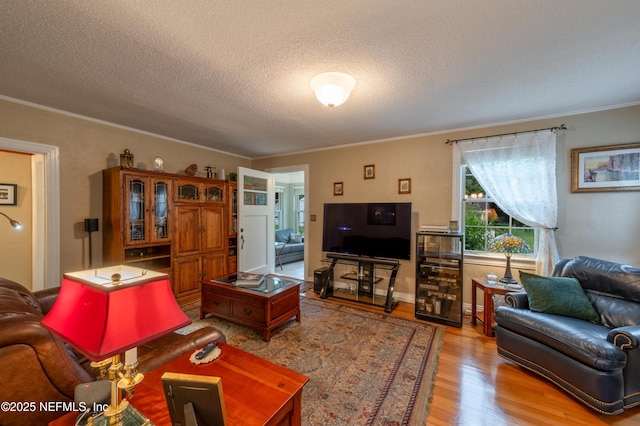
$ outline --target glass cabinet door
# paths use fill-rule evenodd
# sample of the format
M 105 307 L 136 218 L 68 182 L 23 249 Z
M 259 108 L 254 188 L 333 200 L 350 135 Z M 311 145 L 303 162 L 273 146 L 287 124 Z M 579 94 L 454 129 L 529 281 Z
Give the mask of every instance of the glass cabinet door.
M 223 185 L 211 183 L 204 183 L 204 202 L 224 202 L 224 190 Z
M 416 288 L 415 313 L 416 317 L 459 327 L 462 325 L 462 306 L 463 236 L 457 233 L 439 234 L 429 234 L 420 232 L 416 237 Z
M 165 241 L 170 238 L 169 221 L 169 207 L 170 191 L 171 187 L 169 181 L 163 180 L 156 180 L 152 180 L 153 192 L 153 210 L 152 214 L 153 230 L 153 235 L 151 235 L 151 240 L 156 241 Z
M 147 237 L 146 220 L 145 216 L 146 212 L 146 201 L 147 179 L 134 176 L 127 176 L 125 181 L 126 195 L 126 216 L 125 214 L 126 230 L 125 239 L 128 244 L 144 243 Z
M 177 201 L 191 201 L 200 202 L 200 188 L 198 183 L 189 182 L 187 183 L 178 181 L 176 187 L 175 196 Z

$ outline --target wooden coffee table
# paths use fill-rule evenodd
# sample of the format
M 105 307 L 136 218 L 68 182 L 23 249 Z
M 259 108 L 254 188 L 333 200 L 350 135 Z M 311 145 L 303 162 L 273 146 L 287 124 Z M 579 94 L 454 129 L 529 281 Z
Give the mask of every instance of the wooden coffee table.
M 195 365 L 189 361 L 190 353 L 182 356 L 146 374 L 143 381 L 135 388 L 134 397 L 129 401 L 136 409 L 146 416 L 157 426 L 170 426 L 171 422 L 161 380 L 162 373 L 170 372 L 221 377 L 226 413 L 226 422 L 227 426 L 242 425 L 301 425 L 301 397 L 303 387 L 309 379 L 303 375 L 224 343 L 219 343 L 222 352 L 219 358 L 207 364 Z M 70 413 L 48 424 L 52 425 L 74 425 L 77 413 Z
M 295 317 L 296 321 L 300 322 L 300 298 L 299 293 L 301 281 L 284 278 L 274 275 L 267 275 L 263 284 L 256 288 L 241 287 L 234 285 L 236 274 L 209 281 L 202 281 L 201 318 L 208 314 L 263 331 L 265 341 L 269 341 L 272 331 Z

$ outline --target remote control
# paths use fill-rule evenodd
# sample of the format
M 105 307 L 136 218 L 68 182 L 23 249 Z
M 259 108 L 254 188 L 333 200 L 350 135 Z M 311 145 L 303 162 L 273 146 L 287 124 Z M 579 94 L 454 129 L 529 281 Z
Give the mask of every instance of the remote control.
M 217 345 L 216 341 L 213 342 L 208 344 L 195 355 L 195 359 L 197 360 L 201 360 L 205 358 Z

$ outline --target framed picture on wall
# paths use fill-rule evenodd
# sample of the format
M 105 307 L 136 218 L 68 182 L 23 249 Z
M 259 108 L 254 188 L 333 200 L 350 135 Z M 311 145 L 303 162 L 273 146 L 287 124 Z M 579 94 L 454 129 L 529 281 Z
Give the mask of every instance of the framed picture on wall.
M 633 144 L 615 145 L 576 149 L 572 149 L 572 192 L 576 193 L 583 192 L 627 191 L 640 191 L 640 143 Z
M 10 184 L 0 183 L 0 205 L 17 205 L 17 184 Z
M 409 178 L 402 178 L 398 180 L 398 193 L 401 194 L 410 194 L 411 192 L 411 179 Z
M 343 195 L 343 182 L 335 182 L 333 185 L 333 194 L 334 196 Z
M 364 168 L 364 179 L 374 179 L 375 177 L 375 165 L 371 164 L 373 165 L 365 165 Z

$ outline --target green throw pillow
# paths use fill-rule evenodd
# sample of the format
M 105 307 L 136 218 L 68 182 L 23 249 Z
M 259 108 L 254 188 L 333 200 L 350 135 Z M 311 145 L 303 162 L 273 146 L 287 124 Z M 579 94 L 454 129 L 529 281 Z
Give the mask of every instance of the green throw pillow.
M 601 322 L 598 314 L 584 292 L 579 282 L 575 278 L 561 277 L 548 277 L 540 276 L 520 271 L 520 276 L 521 282 L 528 296 L 529 306 L 532 311 L 568 316 L 586 320 L 598 324 Z

